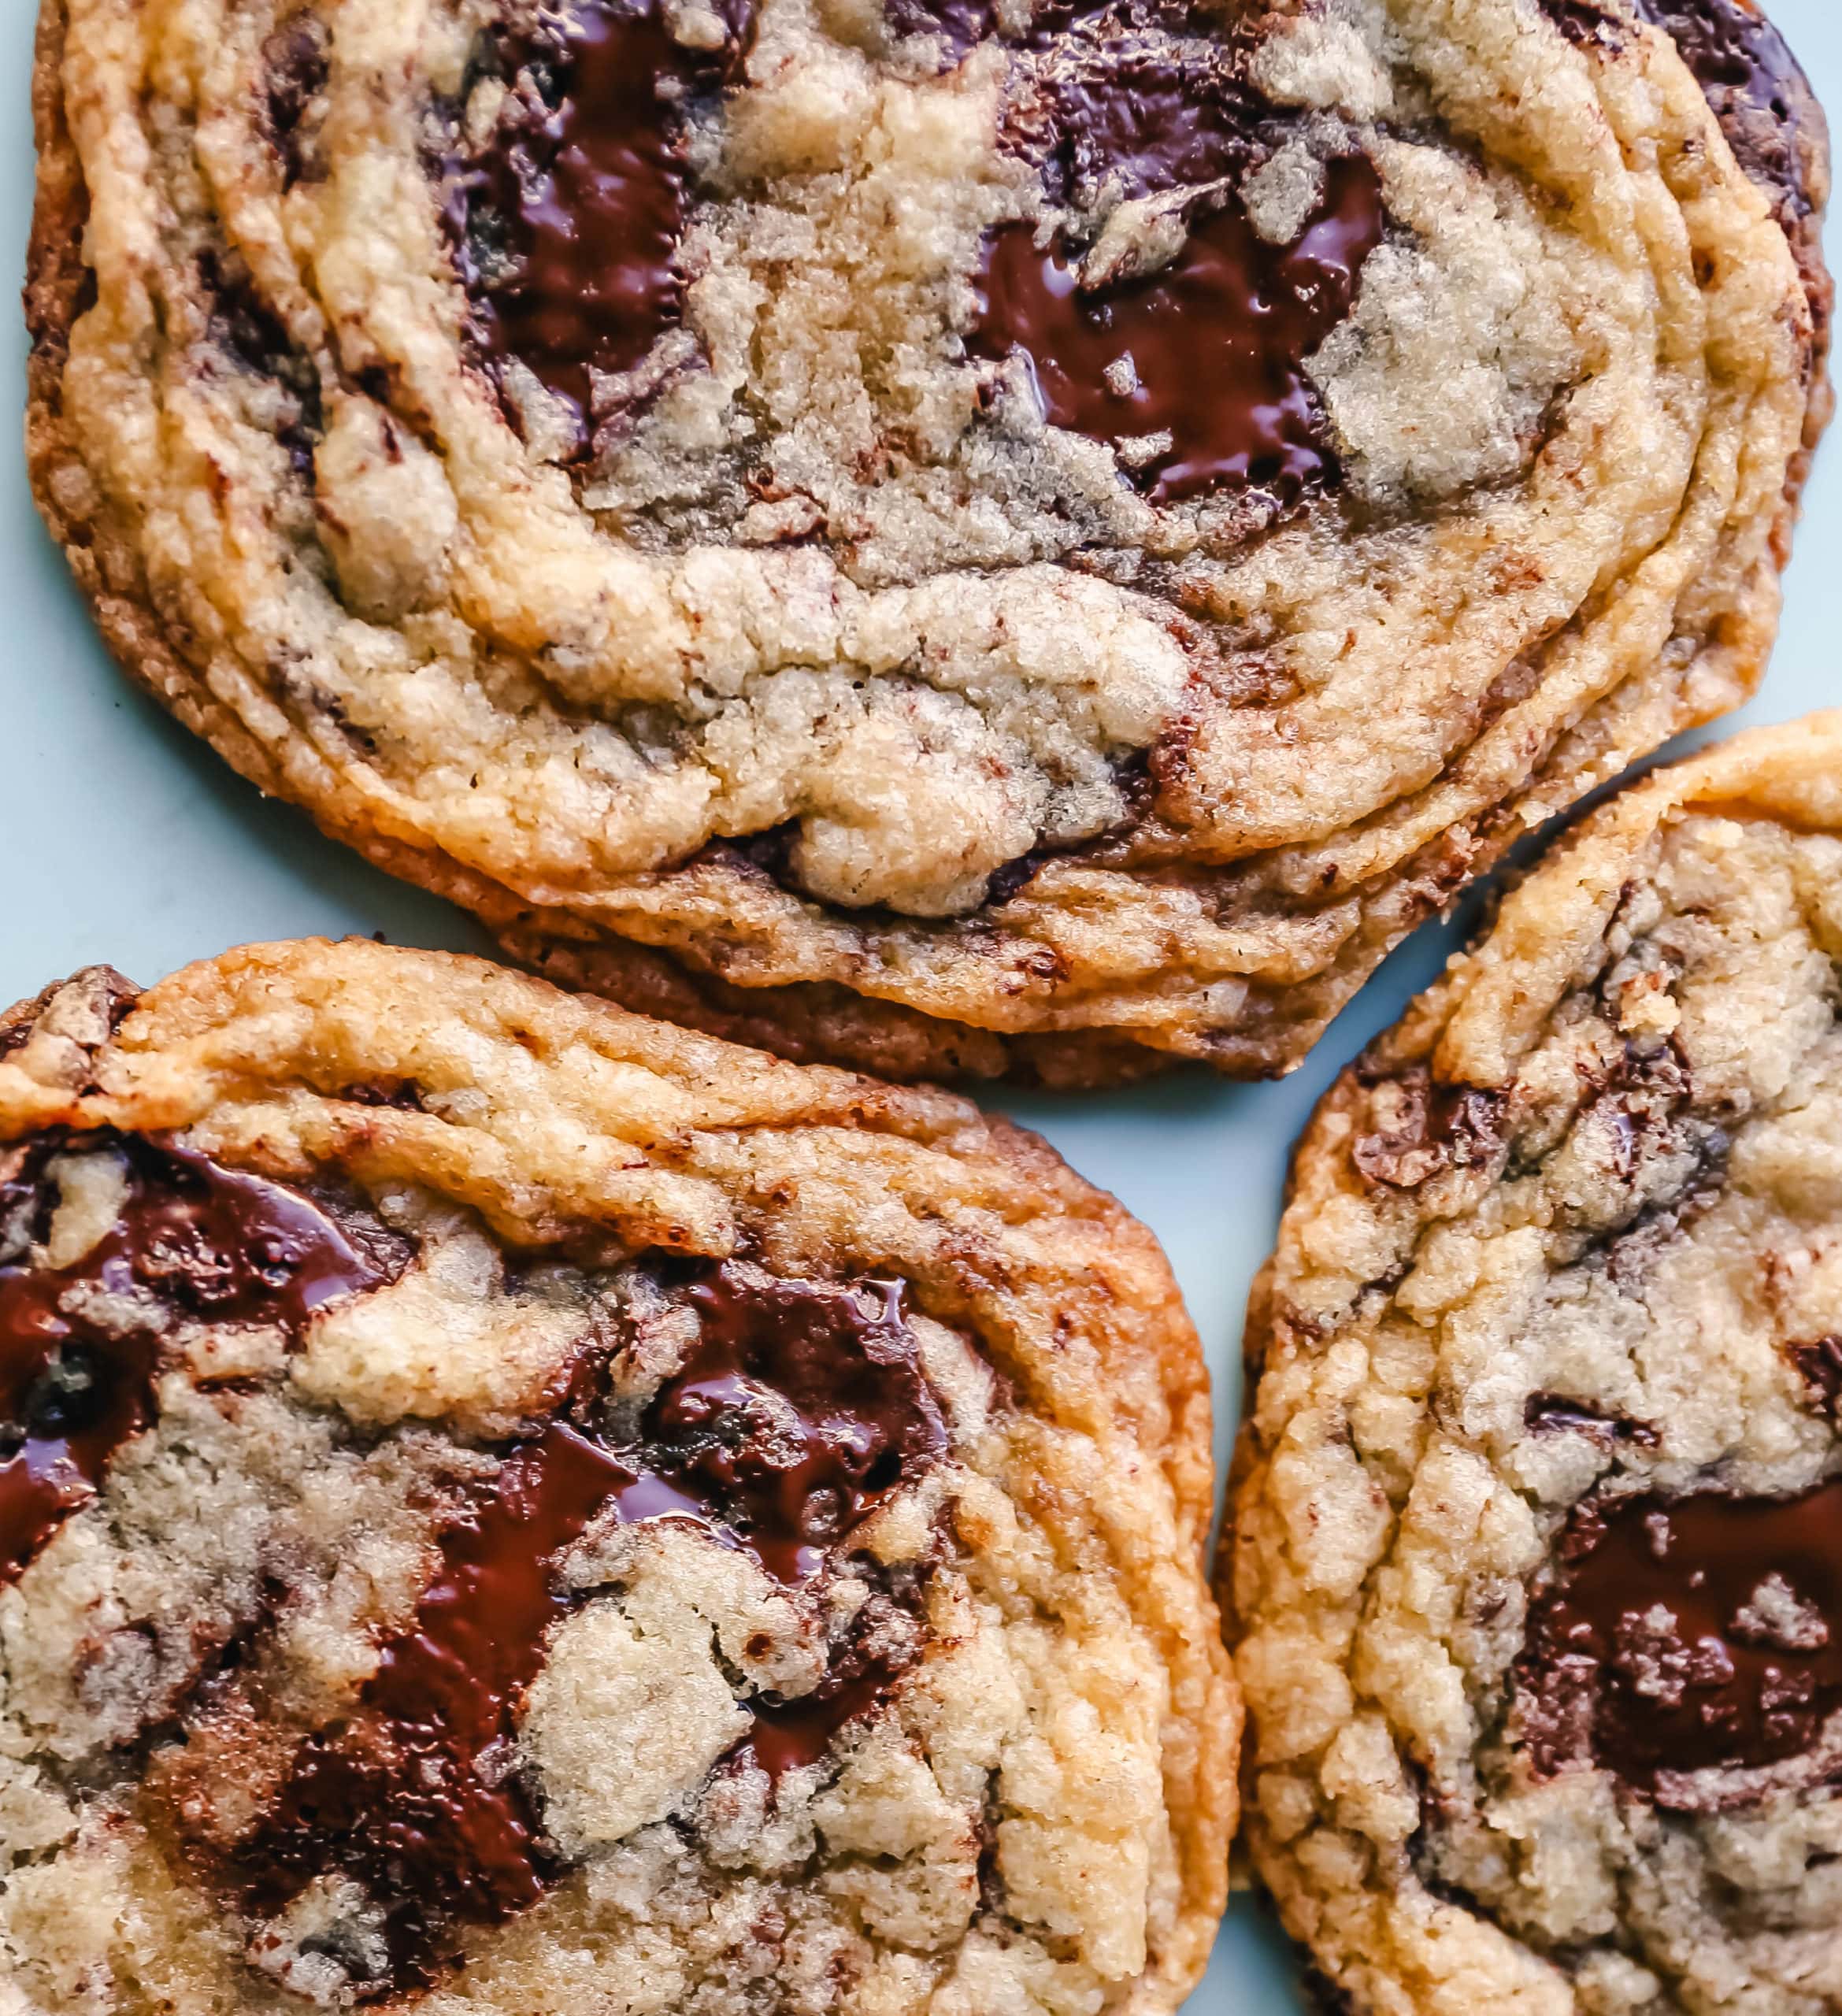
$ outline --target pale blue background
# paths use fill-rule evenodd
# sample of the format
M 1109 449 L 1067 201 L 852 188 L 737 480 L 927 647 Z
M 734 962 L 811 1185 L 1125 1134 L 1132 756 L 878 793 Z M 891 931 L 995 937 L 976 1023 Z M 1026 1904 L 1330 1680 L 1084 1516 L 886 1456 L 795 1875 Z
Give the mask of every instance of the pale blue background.
M 458 949 L 485 949 L 467 922 L 441 904 L 383 877 L 321 836 L 295 811 L 267 803 L 115 675 L 33 513 L 17 446 L 0 454 L 0 857 L 9 895 L 0 925 L 0 1005 L 85 963 L 106 960 L 143 983 L 237 942 L 302 935 L 383 932 L 393 941 Z M 1429 927 L 1396 954 L 1295 1076 L 1282 1084 L 1240 1087 L 1187 1074 L 1143 1091 L 1086 1101 L 1017 1096 L 995 1101 L 1043 1131 L 1088 1176 L 1117 1193 L 1164 1241 L 1205 1340 L 1217 1384 L 1219 1447 L 1225 1455 L 1239 1396 L 1237 1338 L 1248 1284 L 1271 1241 L 1288 1145 L 1334 1072 L 1435 973 L 1452 935 Z M 1842 441 L 1818 462 L 1788 585 L 1785 624 L 1773 667 L 1744 721 L 1777 721 L 1842 697 L 1835 654 L 1842 632 Z M 1243 1897 L 1231 1909 L 1210 1973 L 1188 2016 L 1295 2010 L 1290 1956 L 1256 1906 Z M 17 273 L 27 233 L 32 169 L 28 102 L 31 0 L 4 0 L 9 58 L 0 114 L 0 265 Z M 1773 9 L 1842 128 L 1842 17 L 1833 0 L 1775 0 Z M 0 316 L 0 368 L 9 410 L 21 403 L 24 338 L 17 316 Z

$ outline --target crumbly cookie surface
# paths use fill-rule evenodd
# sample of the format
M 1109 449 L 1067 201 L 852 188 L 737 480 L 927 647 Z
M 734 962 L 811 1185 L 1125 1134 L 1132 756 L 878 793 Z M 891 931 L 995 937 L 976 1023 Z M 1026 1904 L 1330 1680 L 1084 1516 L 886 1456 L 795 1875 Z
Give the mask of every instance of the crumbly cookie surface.
M 953 1099 L 776 1062 L 466 959 L 309 943 L 235 953 L 140 994 L 109 974 L 83 974 L 0 1025 L 0 1998 L 50 2016 L 415 2007 L 424 2010 L 1073 2016 L 1173 2010 L 1201 1972 L 1225 1895 L 1240 1710 L 1201 1565 L 1210 1509 L 1208 1390 L 1195 1339 L 1151 1238 L 1036 1142 Z
M 1842 713 L 1744 736 L 1627 791 L 1560 843 L 1505 900 L 1492 929 L 1333 1088 L 1301 1143 L 1281 1236 L 1249 1319 L 1258 1392 L 1242 1443 L 1237 1535 L 1221 1569 L 1251 1720 L 1245 1788 L 1254 1858 L 1340 2007 L 1535 2016 L 1823 2016 L 1842 2004 L 1842 1451 L 1836 1402 L 1842 1388 Z
M 1751 0 L 1289 0 L 1284 6 L 950 0 L 44 0 L 36 80 L 41 187 L 30 290 L 35 490 L 123 661 L 240 769 L 387 866 L 473 905 L 523 958 L 684 1021 L 896 1074 L 1017 1071 L 1080 1083 L 1190 1057 L 1255 1073 L 1292 1063 L 1388 947 L 1533 821 L 1751 687 L 1770 641 L 1800 461 L 1824 410 L 1816 228 L 1829 175 L 1820 113 Z

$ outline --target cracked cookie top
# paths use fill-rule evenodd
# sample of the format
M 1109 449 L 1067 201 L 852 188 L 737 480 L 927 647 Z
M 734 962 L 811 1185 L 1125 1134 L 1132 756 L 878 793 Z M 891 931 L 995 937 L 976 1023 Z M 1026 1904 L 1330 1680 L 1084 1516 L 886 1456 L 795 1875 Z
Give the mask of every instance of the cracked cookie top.
M 146 995 L 98 970 L 0 1021 L 0 1974 L 36 2010 L 225 2012 L 321 2007 L 863 2011 L 1173 2008 L 1201 1970 L 1225 1888 L 1238 1710 L 1199 1564 L 1210 1512 L 1207 1389 L 1193 1334 L 1150 1238 L 1036 1144 L 952 1099 L 798 1068 L 625 1015 L 480 964 L 358 944 L 261 947 L 190 969 Z
M 1249 1817 L 1256 1860 L 1328 1981 L 1356 2010 L 1806 2015 L 1842 2001 L 1842 1203 L 1836 1150 L 1842 1102 L 1842 714 L 1747 735 L 1629 789 L 1562 840 L 1506 898 L 1486 936 L 1337 1083 L 1301 1143 L 1279 1247 L 1256 1294 L 1248 1337 L 1259 1385 L 1243 1451 L 1238 1535 L 1221 1570 L 1254 1725 Z
M 1103 1077 L 1184 1054 L 1249 1070 L 1291 1062 L 1391 942 L 1500 848 L 1512 831 L 1748 689 L 1768 645 L 1800 454 L 1821 416 L 1822 123 L 1781 43 L 1742 0 L 1563 6 L 1529 0 L 424 0 L 388 9 L 283 0 L 44 0 L 37 80 L 41 191 L 32 267 L 33 461 L 39 495 L 127 665 L 246 772 L 389 865 L 472 903 L 523 957 L 688 1020 L 886 1068 Z

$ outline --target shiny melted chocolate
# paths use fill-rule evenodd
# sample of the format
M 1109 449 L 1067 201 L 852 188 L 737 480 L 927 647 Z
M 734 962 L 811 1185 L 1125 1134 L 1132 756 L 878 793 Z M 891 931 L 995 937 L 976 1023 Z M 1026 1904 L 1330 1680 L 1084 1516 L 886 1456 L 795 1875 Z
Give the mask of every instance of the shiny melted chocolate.
M 1195 226 L 1177 258 L 1157 274 L 1087 292 L 1059 246 L 1037 249 L 1028 224 L 1006 226 L 991 236 L 980 278 L 977 321 L 969 347 L 986 358 L 1023 358 L 1047 421 L 1102 442 L 1168 432 L 1171 443 L 1134 472 L 1154 502 L 1171 502 L 1221 487 L 1257 487 L 1292 506 L 1311 490 L 1332 487 L 1341 474 L 1304 365 L 1353 305 L 1363 263 L 1382 239 L 1384 218 L 1379 176 L 1367 159 L 1353 155 L 1328 164 L 1325 194 L 1298 238 L 1288 246 L 1262 239 L 1238 203 L 1231 202 Z
M 1793 1344 L 1788 1348 L 1792 1362 L 1799 1375 L 1811 1405 L 1833 1419 L 1842 1416 L 1842 1336 L 1832 1335 Z
M 1139 198 L 1239 176 L 1290 132 L 1290 121 L 1241 77 L 1235 51 L 1220 40 L 1221 23 L 1189 23 L 1145 6 L 1081 22 L 1074 33 L 1044 50 L 1035 61 L 1052 140 L 1041 167 L 1050 199 L 1091 209 L 1107 191 Z
M 688 1361 L 645 1408 L 635 1441 L 611 1447 L 561 1420 L 510 1452 L 495 1480 L 442 1536 L 443 1564 L 405 1636 L 389 1644 L 350 1721 L 304 1744 L 273 1812 L 238 1853 L 232 1875 L 249 1909 L 272 1916 L 317 1875 L 336 1872 L 361 1884 L 379 1907 L 390 1965 L 359 1992 L 371 1997 L 428 1984 L 443 1965 L 458 1924 L 499 1922 L 533 1904 L 559 1874 L 524 1784 L 509 1769 L 523 1695 L 543 1664 L 547 1634 L 576 1599 L 556 1582 L 558 1557 L 595 1521 L 688 1520 L 795 1586 L 817 1578 L 865 1515 L 947 1444 L 943 1419 L 919 1366 L 899 1283 L 871 1282 L 854 1291 L 788 1281 L 762 1283 L 725 1266 L 688 1290 L 701 1334 Z M 846 1644 L 814 1693 L 782 1703 L 759 1700 L 747 1748 L 771 1777 L 821 1757 L 836 1731 L 885 1692 L 893 1672 L 862 1644 Z
M 480 352 L 493 362 L 515 357 L 576 413 L 586 431 L 598 417 L 595 376 L 633 372 L 661 335 L 681 321 L 684 283 L 676 258 L 690 197 L 684 128 L 687 98 L 717 83 L 740 39 L 717 53 L 688 50 L 670 36 L 658 0 L 580 0 L 564 14 L 545 16 L 532 37 L 502 40 L 492 54 L 512 87 L 498 136 L 487 157 L 457 176 L 450 208 Z
M 1515 1681 L 1521 1739 L 1536 1775 L 1547 1777 L 1572 1764 L 1596 1763 L 1662 1806 L 1688 1809 L 1726 1802 L 1690 1780 L 1695 1773 L 1754 1770 L 1807 1756 L 1842 1703 L 1842 1479 L 1790 1499 L 1744 1499 L 1710 1493 L 1673 1499 L 1647 1495 L 1581 1506 L 1566 1527 L 1555 1581 L 1534 1603 Z
M 537 1902 L 553 1873 L 522 1785 L 491 1768 L 495 1749 L 506 1762 L 515 1707 L 542 1662 L 544 1635 L 566 1606 L 553 1587 L 548 1566 L 610 1503 L 642 1518 L 700 1510 L 566 1426 L 558 1423 L 507 1458 L 491 1490 L 443 1536 L 441 1569 L 422 1597 L 411 1630 L 386 1647 L 355 1716 L 335 1732 L 306 1743 L 272 1813 L 237 1858 L 245 1903 L 263 1916 L 276 1912 L 317 1875 L 337 1870 L 380 1900 L 389 1966 L 374 1992 L 426 1984 L 444 1926 L 455 1920 L 496 1922 Z
M 1609 46 L 1617 46 L 1617 18 L 1609 6 L 1599 0 L 1537 0 L 1541 9 L 1572 42 L 1583 45 L 1596 43 Z
M 832 1548 L 920 1462 L 938 1456 L 947 1445 L 943 1418 L 922 1376 L 902 1314 L 901 1284 L 875 1281 L 849 1295 L 784 1280 L 755 1288 L 726 1268 L 688 1292 L 702 1325 L 699 1346 L 647 1413 L 645 1428 L 654 1462 L 703 1497 L 728 1530 L 780 1581 L 795 1584 L 817 1575 Z
M 0 1269 L 0 1581 L 17 1579 L 69 1514 L 95 1496 L 115 1451 L 152 1421 L 161 1340 L 152 1327 L 118 1331 L 106 1325 L 95 1303 L 100 1295 L 153 1297 L 174 1321 L 279 1325 L 295 1335 L 324 1303 L 380 1284 L 395 1269 L 358 1246 L 313 1201 L 286 1186 L 223 1167 L 179 1143 L 114 1135 L 40 1138 L 8 1151 L 0 1181 L 0 1225 L 27 1256 Z M 56 1271 L 32 1259 L 25 1243 L 46 1234 L 56 1202 L 54 1161 L 59 1151 L 92 1151 L 119 1154 L 126 1172 L 126 1191 L 116 1222 L 76 1264 Z

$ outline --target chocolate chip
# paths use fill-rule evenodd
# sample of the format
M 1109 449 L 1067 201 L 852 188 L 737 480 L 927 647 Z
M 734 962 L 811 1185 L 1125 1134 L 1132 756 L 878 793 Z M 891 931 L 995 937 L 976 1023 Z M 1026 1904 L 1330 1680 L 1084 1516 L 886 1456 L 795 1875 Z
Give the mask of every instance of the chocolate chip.
M 141 990 L 118 970 L 102 964 L 83 969 L 67 980 L 52 984 L 39 995 L 0 1012 L 0 1060 L 25 1046 L 54 1001 L 59 1002 L 61 1032 L 96 1050 L 118 1028 L 139 999 Z
M 1525 1424 L 1535 1435 L 1561 1432 L 1579 1434 L 1607 1450 L 1622 1442 L 1653 1448 L 1659 1440 L 1655 1429 L 1647 1424 L 1618 1416 L 1609 1416 L 1555 1394 L 1532 1395 L 1525 1406 Z
M 1812 1405 L 1833 1418 L 1837 1416 L 1839 1404 L 1842 1404 L 1842 1336 L 1828 1336 L 1812 1341 L 1796 1343 L 1788 1347 L 1791 1359 L 1804 1384 Z
M 686 1521 L 750 1554 L 789 1586 L 811 1584 L 848 1546 L 851 1530 L 901 1482 L 944 1452 L 947 1437 L 894 1281 L 845 1288 L 770 1280 L 729 1266 L 697 1270 L 681 1292 L 699 1321 L 698 1343 L 640 1415 L 635 1440 L 611 1446 L 560 1418 L 507 1452 L 497 1477 L 442 1536 L 442 1567 L 421 1599 L 413 1626 L 389 1646 L 349 1719 L 303 1743 L 271 1811 L 221 1870 L 246 1909 L 272 1916 L 317 1876 L 336 1870 L 364 1888 L 380 1914 L 389 1971 L 354 1982 L 360 1999 L 426 1987 L 447 1963 L 460 1925 L 498 1922 L 534 1904 L 560 1874 L 524 1786 L 493 1761 L 507 1754 L 523 1694 L 542 1666 L 547 1634 L 573 1600 L 555 1584 L 557 1558 L 596 1520 Z M 821 1757 L 839 1727 L 874 1705 L 904 1661 L 889 1616 L 919 1604 L 919 1585 L 891 1588 L 864 1604 L 816 1690 L 795 1700 L 761 1700 L 747 1747 L 771 1777 Z
M 376 1250 L 362 1250 L 316 1204 L 293 1188 L 221 1167 L 193 1149 L 134 1136 L 43 1136 L 15 1154 L 0 1202 L 0 1221 L 33 1239 L 46 1236 L 56 1196 L 50 1164 L 59 1151 L 114 1152 L 124 1158 L 127 1190 L 114 1224 L 75 1266 L 57 1270 L 24 1259 L 0 1269 L 0 1421 L 5 1424 L 6 1454 L 0 1460 L 0 1579 L 13 1580 L 28 1566 L 69 1513 L 92 1499 L 116 1451 L 151 1420 L 160 1343 L 152 1329 L 108 1329 L 84 1311 L 84 1292 L 151 1294 L 176 1317 L 280 1326 L 297 1336 L 313 1310 L 335 1298 L 374 1287 L 391 1276 Z
M 877 1705 L 907 1661 L 877 1641 L 879 1609 L 888 1610 L 889 1598 L 873 1599 L 854 1618 L 844 1647 L 832 1649 L 825 1674 L 808 1694 L 784 1701 L 758 1698 L 750 1704 L 755 1721 L 741 1749 L 776 1782 L 789 1770 L 808 1766 L 822 1759 L 837 1732 Z
M 252 372 L 261 376 L 294 378 L 300 364 L 285 327 L 258 294 L 246 267 L 235 255 L 222 258 L 208 251 L 200 258 L 201 285 L 212 303 L 211 332 L 214 342 Z
M 1619 20 L 1610 7 L 1594 4 L 1594 0 L 1537 0 L 1543 11 L 1577 45 L 1594 44 L 1610 50 L 1624 46 Z
M 285 182 L 289 187 L 302 179 L 308 169 L 307 133 L 302 129 L 306 114 L 325 88 L 329 77 L 330 55 L 325 23 L 315 13 L 302 11 L 276 27 L 265 40 L 262 54 L 266 80 L 269 132 L 283 158 Z
M 1788 220 L 1809 217 L 1814 206 L 1810 182 L 1811 167 L 1824 151 L 1819 135 L 1808 129 L 1820 116 L 1809 85 L 1785 39 L 1753 0 L 1631 0 L 1635 13 L 1670 35 L 1703 89 L 1739 163 L 1749 176 L 1772 191 Z M 1544 11 L 1573 41 L 1616 53 L 1626 42 L 1614 9 L 1589 0 L 1539 0 Z
M 1358 2005 L 1352 1996 L 1314 1966 L 1306 1966 L 1300 1971 L 1300 1989 L 1306 2003 L 1320 2016 L 1357 2016 Z
M 968 344 L 973 354 L 995 361 L 1017 356 L 1026 369 L 1046 420 L 1099 441 L 1169 439 L 1132 459 L 1132 477 L 1157 502 L 1170 502 L 1223 488 L 1258 488 L 1288 506 L 1341 480 L 1304 364 L 1351 309 L 1363 261 L 1381 239 L 1384 218 L 1378 176 L 1366 159 L 1351 156 L 1329 164 L 1325 194 L 1297 238 L 1282 247 L 1262 239 L 1238 202 L 1230 201 L 1195 225 L 1175 260 L 1158 273 L 1087 290 L 1065 245 L 1038 249 L 1028 224 L 1009 225 L 992 234 L 979 276 L 977 318 Z
M 1403 1189 L 1417 1188 L 1448 1169 L 1486 1166 L 1502 1149 L 1503 1095 L 1492 1091 L 1435 1080 L 1427 1066 L 1416 1065 L 1401 1073 L 1374 1073 L 1358 1062 L 1356 1080 L 1369 1090 L 1370 1129 L 1355 1138 L 1351 1157 L 1358 1173 L 1370 1184 Z
M 1572 1517 L 1556 1550 L 1558 1569 L 1533 1605 L 1517 1673 L 1515 1729 L 1536 1776 L 1548 1778 L 1570 1766 L 1596 1763 L 1664 1807 L 1688 1810 L 1723 1802 L 1696 1780 L 1696 1773 L 1756 1770 L 1807 1755 L 1842 1702 L 1842 1480 L 1788 1499 L 1748 1499 L 1713 1493 L 1673 1499 L 1643 1495 L 1584 1503 Z
M 576 413 L 585 439 L 608 404 L 600 380 L 632 373 L 663 335 L 682 322 L 684 281 L 677 257 L 689 201 L 685 104 L 693 92 L 715 89 L 744 40 L 746 19 L 736 14 L 724 51 L 691 50 L 672 39 L 658 0 L 583 0 L 563 16 L 544 15 L 530 35 L 503 40 L 493 64 L 510 87 L 498 135 L 481 160 L 458 167 L 447 206 L 480 354 L 495 365 L 515 357 Z
M 1053 856 L 1047 850 L 1033 850 L 1001 865 L 988 879 L 984 898 L 984 907 L 995 909 L 1010 901 L 1026 887 Z
M 295 348 L 287 329 L 258 293 L 251 276 L 239 256 L 207 253 L 200 260 L 200 285 L 212 303 L 209 333 L 220 351 L 240 367 L 274 383 L 288 396 L 278 417 L 276 432 L 298 474 L 311 481 L 315 447 L 324 431 L 320 379 L 311 360 Z
M 1047 846 L 1033 849 L 1003 864 L 988 876 L 984 906 L 993 909 L 1012 899 L 1032 882 L 1038 873 L 1051 861 L 1075 858 L 1126 839 L 1148 814 L 1157 798 L 1158 780 L 1153 774 L 1154 751 L 1146 749 L 1113 760 L 1110 767 L 1125 806 L 1124 817 L 1106 832 L 1074 846 Z
M 939 35 L 954 61 L 995 32 L 995 10 L 990 0 L 887 0 L 884 15 L 891 34 L 900 37 L 926 35 Z
M 1050 145 L 1040 167 L 1051 200 L 1090 209 L 1107 192 L 1131 198 L 1202 186 L 1241 173 L 1288 137 L 1289 123 L 1243 80 L 1232 48 L 1214 38 L 1177 42 L 1160 31 L 1135 28 L 1079 37 L 1047 54 L 1035 72 L 1047 101 Z
M 366 1106 L 410 1112 L 426 1111 L 419 1088 L 411 1080 L 386 1079 L 347 1087 L 343 1096 L 350 1101 Z
M 1006 143 L 1037 169 L 1047 203 L 1083 216 L 1108 214 L 1121 201 L 1168 199 L 1176 207 L 1117 229 L 1117 243 L 1084 246 L 1075 226 L 1044 246 L 1026 222 L 999 228 L 984 246 L 968 350 L 993 363 L 1017 358 L 1049 422 L 1114 445 L 1132 480 L 1160 503 L 1222 490 L 1259 491 L 1289 508 L 1311 490 L 1333 488 L 1341 476 L 1304 365 L 1352 306 L 1362 265 L 1384 228 L 1379 177 L 1370 161 L 1353 153 L 1325 163 L 1322 195 L 1288 244 L 1261 238 L 1235 191 L 1250 171 L 1296 135 L 1297 117 L 1266 101 L 1247 80 L 1245 38 L 1217 18 L 1144 0 L 1100 9 L 1055 9 L 1033 20 L 1006 114 Z M 1173 232 L 1182 242 L 1158 270 L 1147 269 Z
M 1639 0 L 1640 12 L 1671 35 L 1703 90 L 1740 165 L 1750 176 L 1776 192 L 1784 213 L 1794 219 L 1809 216 L 1815 206 L 1809 180 L 1812 165 L 1824 151 L 1820 130 L 1810 130 L 1822 118 L 1809 85 L 1784 38 L 1751 0 Z
M 947 1445 L 943 1418 L 920 1370 L 896 1284 L 872 1284 L 852 1294 L 786 1282 L 753 1285 L 728 1268 L 691 1289 L 687 1299 L 700 1317 L 701 1343 L 691 1358 L 648 1410 L 643 1426 L 649 1461 L 700 1498 L 776 1578 L 794 1584 L 809 1579 L 822 1568 L 827 1542 L 854 1527 L 916 1463 L 936 1458 Z
M 1792 80 L 1802 81 L 1799 71 L 1783 38 L 1753 0 L 1633 0 L 1638 13 L 1670 35 L 1692 73 L 1707 91 L 1740 94 L 1781 120 L 1792 114 Z
M 358 1984 L 365 1996 L 428 1984 L 444 1935 L 454 1922 L 497 1922 L 537 1902 L 554 1873 L 524 1788 L 481 1769 L 481 1755 L 513 1735 L 512 1713 L 541 1664 L 545 1632 L 565 1608 L 550 1580 L 553 1560 L 609 1502 L 640 1484 L 635 1469 L 560 1422 L 508 1457 L 495 1484 L 442 1538 L 443 1567 L 422 1596 L 413 1629 L 386 1647 L 357 1713 L 335 1735 L 312 1737 L 302 1747 L 272 1812 L 238 1853 L 232 1873 L 246 1907 L 265 1916 L 277 1911 L 318 1874 L 335 1870 L 362 1886 L 380 1906 L 391 1970 Z

